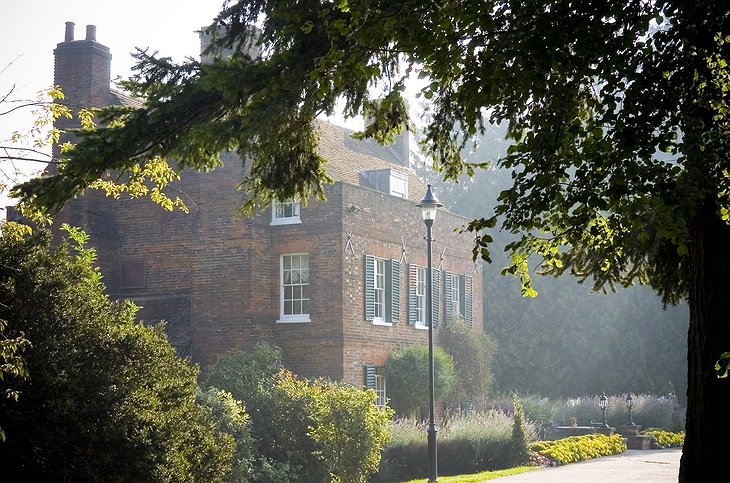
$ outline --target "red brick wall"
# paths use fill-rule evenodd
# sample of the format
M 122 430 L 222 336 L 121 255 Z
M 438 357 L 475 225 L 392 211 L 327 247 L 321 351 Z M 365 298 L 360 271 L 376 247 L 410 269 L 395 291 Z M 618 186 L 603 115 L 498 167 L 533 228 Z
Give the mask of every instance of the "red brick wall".
M 141 305 L 140 317 L 149 322 L 168 320 L 168 333 L 180 352 L 203 364 L 212 362 L 218 354 L 233 348 L 249 349 L 262 339 L 282 347 L 286 365 L 303 377 L 323 376 L 360 385 L 364 382 L 364 363 L 382 365 L 392 350 L 427 341 L 427 331 L 408 325 L 408 266 L 401 265 L 401 322 L 391 326 L 373 325 L 364 315 L 364 256 L 369 255 L 400 260 L 404 242 L 406 261 L 426 266 L 425 227 L 415 200 L 404 200 L 366 188 L 337 183 L 327 188 L 328 202 L 313 201 L 301 209 L 301 224 L 271 226 L 270 208 L 246 219 L 234 217 L 242 198 L 235 188 L 244 175 L 242 164 L 234 155 L 225 155 L 223 167 L 207 174 L 185 173 L 175 187 L 190 209 L 190 214 L 166 212 L 147 199 L 114 201 L 94 192 L 70 203 L 56 222 L 67 221 L 86 230 L 98 252 L 99 261 L 109 293 L 115 298 L 131 298 Z M 68 103 L 73 109 L 109 103 L 109 65 L 111 57 L 107 48 L 91 40 L 61 43 L 56 50 L 56 81 L 68 95 Z M 452 230 L 468 221 L 442 210 L 434 226 L 433 262 L 438 267 L 443 247 L 447 247 L 441 268 L 473 276 L 473 330 L 482 330 L 481 275 L 473 272 L 471 235 L 458 235 Z M 281 254 L 307 252 L 310 260 L 310 323 L 279 323 L 280 259 Z M 144 287 L 125 288 L 120 285 L 120 271 L 126 261 L 144 261 Z M 348 231 L 352 233 L 352 250 L 345 250 Z M 73 124 L 59 123 L 62 129 Z
M 364 382 L 364 364 L 384 365 L 390 351 L 416 344 L 427 344 L 427 331 L 408 325 L 408 266 L 401 264 L 401 309 L 400 322 L 391 326 L 374 325 L 364 317 L 364 256 L 369 255 L 390 259 L 401 260 L 405 241 L 405 260 L 423 266 L 427 266 L 425 237 L 426 229 L 415 201 L 398 199 L 388 195 L 349 185 L 343 185 L 345 204 L 343 226 L 352 230 L 354 253 L 345 253 L 343 268 L 345 306 L 344 311 L 344 338 L 345 352 L 342 379 L 353 384 L 360 385 Z M 473 297 L 473 330 L 482 330 L 483 324 L 481 294 L 481 274 L 473 273 L 474 265 L 471 259 L 472 238 L 469 234 L 458 235 L 453 229 L 464 224 L 469 220 L 441 210 L 433 228 L 433 266 L 438 267 L 443 248 L 446 247 L 442 269 L 474 276 Z M 359 207 L 359 211 L 347 210 L 348 204 Z
M 392 326 L 373 325 L 364 315 L 364 256 L 369 255 L 400 260 L 404 240 L 406 261 L 426 266 L 425 227 L 414 201 L 395 198 L 372 190 L 339 183 L 327 188 L 328 202 L 313 201 L 301 209 L 301 224 L 271 226 L 270 208 L 249 219 L 236 219 L 234 215 L 240 199 L 234 195 L 235 182 L 242 174 L 240 163 L 229 161 L 225 167 L 208 174 L 190 174 L 177 186 L 189 199 L 191 214 L 169 213 L 145 200 L 103 202 L 94 210 L 112 235 L 91 229 L 92 241 L 98 248 L 105 281 L 114 297 L 131 297 L 144 307 L 140 315 L 150 323 L 163 318 L 171 321 L 171 338 L 198 362 L 211 363 L 218 354 L 232 348 L 251 348 L 261 339 L 282 347 L 287 367 L 305 377 L 323 376 L 360 385 L 364 379 L 364 363 L 382 365 L 392 350 L 427 341 L 427 331 L 408 325 L 408 269 L 405 263 L 401 269 L 401 322 Z M 481 276 L 473 271 L 470 236 L 456 234 L 453 229 L 468 221 L 442 210 L 434 226 L 433 266 L 473 276 L 474 330 L 482 330 Z M 280 258 L 281 254 L 307 252 L 310 260 L 310 323 L 279 323 Z M 145 260 L 147 285 L 142 289 L 119 289 L 120 264 L 127 260 Z M 345 251 L 348 230 L 352 232 L 352 250 Z M 444 261 L 439 260 L 445 246 Z

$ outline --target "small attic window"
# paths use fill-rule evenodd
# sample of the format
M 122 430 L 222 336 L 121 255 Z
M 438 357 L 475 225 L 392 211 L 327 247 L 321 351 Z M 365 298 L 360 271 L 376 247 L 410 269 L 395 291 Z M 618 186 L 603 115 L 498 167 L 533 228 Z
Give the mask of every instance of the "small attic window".
M 394 170 L 390 170 L 390 194 L 394 196 L 400 197 L 406 199 L 408 198 L 408 178 L 407 174 Z
M 374 189 L 378 191 L 402 198 L 408 199 L 408 174 L 404 172 L 389 168 L 375 170 L 363 171 L 359 173 L 360 185 Z

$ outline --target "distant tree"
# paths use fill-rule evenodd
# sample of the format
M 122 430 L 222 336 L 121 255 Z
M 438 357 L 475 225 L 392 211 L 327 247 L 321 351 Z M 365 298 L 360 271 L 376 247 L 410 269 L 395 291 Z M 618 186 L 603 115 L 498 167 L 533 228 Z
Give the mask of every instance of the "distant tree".
M 661 299 L 646 286 L 618 287 L 610 297 L 593 291 L 591 286 L 577 282 L 574 278 L 543 276 L 536 279 L 542 294 L 535 298 L 524 298 L 514 288 L 514 277 L 500 273 L 510 262 L 510 254 L 503 248 L 518 238 L 502 230 L 493 235 L 492 256 L 494 263 L 484 265 L 482 270 L 485 329 L 498 345 L 493 364 L 495 391 L 503 393 L 540 394 L 553 397 L 577 396 L 605 391 L 619 393 L 630 391 L 658 394 L 676 394 L 682 406 L 686 407 L 687 367 L 685 334 L 688 326 L 688 306 L 682 302 L 679 306 L 663 306 Z M 507 127 L 487 125 L 485 133 L 476 137 L 474 146 L 466 146 L 461 153 L 467 162 L 491 162 L 490 168 L 477 171 L 473 177 L 461 176 L 458 181 L 440 179 L 438 174 L 424 162 L 416 166 L 418 176 L 432 184 L 439 199 L 452 211 L 472 218 L 494 213 L 500 193 L 511 186 L 512 170 L 497 166 L 494 161 L 507 155 L 508 144 L 502 139 Z
M 417 345 L 409 348 L 393 352 L 389 355 L 385 365 L 385 373 L 388 384 L 389 405 L 401 416 L 408 416 L 417 415 L 419 410 L 424 411 L 420 414 L 425 416 L 428 406 L 429 399 L 428 370 L 428 347 Z M 434 390 L 436 399 L 442 401 L 448 399 L 454 387 L 456 376 L 453 357 L 440 347 L 434 347 Z
M 6 432 L 6 441 L 0 444 L 0 465 L 4 479 L 20 481 L 222 481 L 229 468 L 235 445 L 232 436 L 216 430 L 210 411 L 196 403 L 197 369 L 176 356 L 161 327 L 149 327 L 135 321 L 136 307 L 127 302 L 111 302 L 104 292 L 100 273 L 93 265 L 95 253 L 85 246 L 85 234 L 69 228 L 73 246 L 51 250 L 49 233 L 19 234 L 9 229 L 0 239 L 0 318 L 6 322 L 5 335 L 11 338 L 23 333 L 32 344 L 22 354 L 29 376 L 26 380 L 0 381 L 0 391 L 12 384 L 22 394 L 18 400 L 0 398 L 0 424 Z
M 468 402 L 474 403 L 478 407 L 482 407 L 485 400 L 488 396 L 493 382 L 493 361 L 496 348 L 495 341 L 482 331 L 475 331 L 466 325 L 462 317 L 457 317 L 447 321 L 438 329 L 438 343 L 454 360 L 455 382 L 449 398 L 452 404 L 456 405 Z

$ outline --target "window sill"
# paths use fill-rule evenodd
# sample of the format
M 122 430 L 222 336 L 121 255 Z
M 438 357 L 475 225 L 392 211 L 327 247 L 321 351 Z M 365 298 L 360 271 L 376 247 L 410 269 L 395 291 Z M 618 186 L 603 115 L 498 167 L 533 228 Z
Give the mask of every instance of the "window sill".
M 428 330 L 429 328 L 427 325 L 418 323 L 412 326 L 418 330 Z
M 298 217 L 293 217 L 289 218 L 283 218 L 273 219 L 270 223 L 271 226 L 286 225 L 297 224 L 301 224 L 301 219 Z
M 312 321 L 307 313 L 302 315 L 294 316 L 283 316 L 275 322 L 278 324 L 289 324 L 308 323 Z
M 393 326 L 393 323 L 384 321 L 385 320 L 378 320 L 376 319 L 371 321 L 372 325 L 379 326 L 385 326 L 389 327 Z

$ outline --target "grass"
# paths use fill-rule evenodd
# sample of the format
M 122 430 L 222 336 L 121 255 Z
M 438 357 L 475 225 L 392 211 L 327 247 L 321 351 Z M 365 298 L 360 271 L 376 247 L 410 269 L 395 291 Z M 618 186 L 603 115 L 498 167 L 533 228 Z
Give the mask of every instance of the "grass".
M 450 476 L 440 476 L 438 479 L 439 483 L 477 483 L 493 479 L 500 477 L 513 475 L 527 472 L 541 468 L 536 466 L 522 466 L 503 470 L 493 471 L 489 471 L 473 474 Z M 412 480 L 404 483 L 427 483 L 428 479 L 419 479 L 417 480 Z

